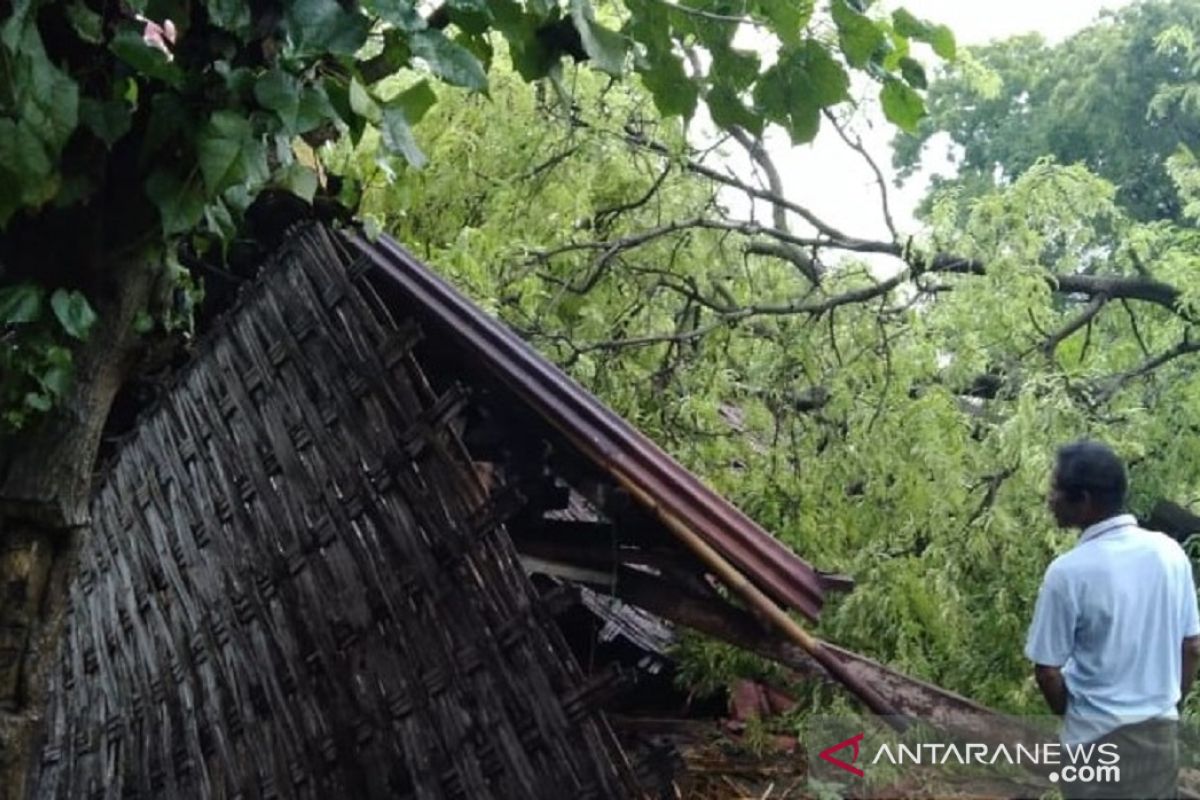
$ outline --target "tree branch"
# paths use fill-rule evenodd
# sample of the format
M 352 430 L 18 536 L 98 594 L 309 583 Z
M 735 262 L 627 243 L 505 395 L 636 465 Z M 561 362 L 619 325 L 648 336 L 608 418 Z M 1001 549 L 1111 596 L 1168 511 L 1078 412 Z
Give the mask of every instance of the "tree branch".
M 1085 325 L 1090 323 L 1108 302 L 1108 296 L 1100 292 L 1094 296 L 1082 313 L 1073 319 L 1060 329 L 1050 336 L 1042 346 L 1042 350 L 1047 358 L 1052 358 L 1059 344 Z
M 853 141 L 833 113 L 826 108 L 823 113 L 843 141 L 864 159 L 874 174 L 880 193 L 882 211 L 886 225 L 894 241 L 899 240 L 900 237 L 891 215 L 887 186 L 882 172 L 875 161 L 863 145 L 860 136 Z

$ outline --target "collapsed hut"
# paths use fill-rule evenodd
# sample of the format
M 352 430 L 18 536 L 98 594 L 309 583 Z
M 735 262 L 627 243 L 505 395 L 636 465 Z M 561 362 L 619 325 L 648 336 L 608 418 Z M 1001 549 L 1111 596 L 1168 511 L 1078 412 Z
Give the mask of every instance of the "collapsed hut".
M 582 609 L 606 619 L 608 628 L 651 654 L 664 652 L 662 620 L 706 632 L 813 674 L 833 674 L 873 709 L 971 717 L 985 709 L 791 630 L 787 611 L 816 621 L 826 592 L 852 586 L 804 562 L 385 236 L 375 243 L 314 225 L 297 230 L 206 338 L 103 470 L 49 688 L 30 789 L 35 798 L 239 797 L 244 798 L 601 798 L 646 796 L 656 787 L 664 762 L 624 747 L 605 714 L 606 704 L 657 667 L 645 657 L 632 668 L 582 669 L 556 620 Z

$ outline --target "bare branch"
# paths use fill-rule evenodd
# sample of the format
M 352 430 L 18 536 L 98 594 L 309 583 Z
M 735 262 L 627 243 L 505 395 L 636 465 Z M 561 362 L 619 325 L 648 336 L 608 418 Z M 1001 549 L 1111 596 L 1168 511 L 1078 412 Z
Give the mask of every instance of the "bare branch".
M 1082 327 L 1089 324 L 1103 308 L 1108 301 L 1108 297 L 1102 292 L 1094 296 L 1082 313 L 1073 319 L 1060 329 L 1050 336 L 1042 346 L 1042 350 L 1047 358 L 1052 358 L 1057 347 L 1065 340 Z
M 885 179 L 882 172 L 875 161 L 863 145 L 860 136 L 852 140 L 844 128 L 829 110 L 825 109 L 823 113 L 843 141 L 864 159 L 874 174 L 880 193 L 882 211 L 886 225 L 894 241 L 898 241 L 900 237 L 890 212 L 889 196 Z
M 744 252 L 748 254 L 765 256 L 777 258 L 792 263 L 805 278 L 815 285 L 820 283 L 823 272 L 823 266 L 799 247 L 784 242 L 752 242 L 746 246 Z
M 671 170 L 671 164 L 669 161 L 644 195 L 636 200 L 600 210 L 596 212 L 593 218 L 594 227 L 598 230 L 604 230 L 611 226 L 614 221 L 620 214 L 638 209 L 650 201 L 661 187 Z
M 1182 340 L 1172 348 L 1146 360 L 1136 367 L 1125 372 L 1117 374 L 1098 382 L 1097 395 L 1099 402 L 1104 402 L 1111 398 L 1119 389 L 1130 382 L 1148 374 L 1179 357 L 1200 351 L 1200 342 L 1193 342 L 1186 333 Z

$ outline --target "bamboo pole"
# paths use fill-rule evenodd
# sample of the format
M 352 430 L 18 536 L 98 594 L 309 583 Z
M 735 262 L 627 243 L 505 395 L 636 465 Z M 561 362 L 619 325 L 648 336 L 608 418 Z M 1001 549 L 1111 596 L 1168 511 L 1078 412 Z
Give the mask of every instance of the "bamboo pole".
M 764 616 L 778 629 L 802 648 L 833 677 L 845 686 L 875 713 L 884 717 L 888 725 L 899 731 L 907 730 L 908 724 L 895 707 L 872 688 L 848 672 L 844 663 L 819 640 L 803 628 L 776 603 L 742 574 L 737 568 L 682 521 L 660 506 L 643 490 L 617 470 L 616 475 L 623 486 L 641 503 L 654 510 L 665 525 L 689 547 L 729 588 L 740 596 L 750 607 Z

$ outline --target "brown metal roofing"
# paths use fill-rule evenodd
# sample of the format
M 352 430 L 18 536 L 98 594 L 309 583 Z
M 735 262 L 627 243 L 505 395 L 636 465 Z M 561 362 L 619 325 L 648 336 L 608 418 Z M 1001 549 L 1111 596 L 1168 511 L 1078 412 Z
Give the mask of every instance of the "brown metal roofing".
M 397 286 L 447 336 L 453 337 L 498 379 L 577 446 L 581 452 L 609 474 L 634 487 L 656 516 L 681 520 L 773 599 L 815 621 L 823 604 L 822 582 L 814 569 L 709 487 L 499 322 L 489 316 L 388 237 L 384 236 L 372 243 L 357 237 L 351 244 Z

